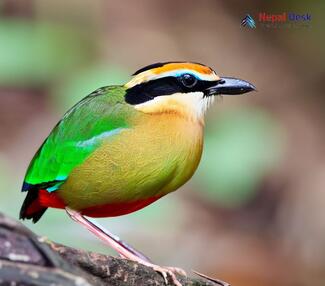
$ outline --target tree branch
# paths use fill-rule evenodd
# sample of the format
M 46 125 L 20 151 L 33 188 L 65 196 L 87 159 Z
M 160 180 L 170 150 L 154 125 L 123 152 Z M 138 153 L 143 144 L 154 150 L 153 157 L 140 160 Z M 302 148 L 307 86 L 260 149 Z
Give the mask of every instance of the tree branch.
M 127 286 L 140 285 L 165 285 L 162 276 L 149 267 L 124 259 L 76 249 L 51 242 L 35 235 L 19 222 L 5 216 L 0 213 L 0 285 L 11 285 L 12 282 L 16 285 L 50 286 L 63 285 L 71 286 L 108 285 L 123 285 Z M 207 279 L 197 279 L 177 275 L 178 278 L 182 285 L 209 286 L 214 286 L 219 284 Z

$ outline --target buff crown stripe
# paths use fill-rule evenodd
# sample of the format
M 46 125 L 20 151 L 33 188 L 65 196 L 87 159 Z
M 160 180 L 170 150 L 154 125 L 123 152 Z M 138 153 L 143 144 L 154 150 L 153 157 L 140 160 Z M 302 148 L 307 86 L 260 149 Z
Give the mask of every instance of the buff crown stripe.
M 210 68 L 202 65 L 191 63 L 170 63 L 161 67 L 155 68 L 154 68 L 151 70 L 153 73 L 158 75 L 158 74 L 176 70 L 183 69 L 193 70 L 199 73 L 204 74 L 208 74 L 206 75 L 213 73 L 213 70 Z

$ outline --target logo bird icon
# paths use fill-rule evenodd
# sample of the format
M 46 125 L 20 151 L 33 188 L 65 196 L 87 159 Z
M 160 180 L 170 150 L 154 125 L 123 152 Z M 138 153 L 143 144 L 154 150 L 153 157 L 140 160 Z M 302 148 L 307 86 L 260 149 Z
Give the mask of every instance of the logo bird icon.
M 241 24 L 242 26 L 246 27 L 246 26 L 250 28 L 256 28 L 256 25 L 254 19 L 248 14 L 242 19 Z

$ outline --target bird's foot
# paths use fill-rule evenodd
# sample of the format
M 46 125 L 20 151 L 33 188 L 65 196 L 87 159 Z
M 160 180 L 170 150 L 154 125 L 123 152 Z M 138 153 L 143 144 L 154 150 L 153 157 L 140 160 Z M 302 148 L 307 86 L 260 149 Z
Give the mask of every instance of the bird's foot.
M 168 267 L 170 266 L 164 268 L 171 270 L 173 273 L 178 274 L 182 276 L 187 276 L 187 275 L 186 271 L 181 268 L 175 267 Z
M 179 268 L 173 267 L 164 267 L 149 263 L 150 264 L 146 266 L 148 266 L 154 269 L 154 270 L 162 275 L 164 279 L 166 285 L 168 285 L 168 277 L 169 275 L 173 283 L 173 285 L 178 286 L 182 286 L 182 285 L 177 278 L 175 274 L 186 275 L 186 272 L 183 270 Z
M 168 276 L 170 277 L 173 283 L 173 285 L 178 286 L 182 286 L 182 285 L 177 278 L 176 275 L 177 274 L 184 276 L 186 276 L 186 272 L 183 269 L 175 267 L 165 267 L 161 266 L 145 261 L 142 260 L 138 258 L 134 258 L 136 259 L 130 259 L 132 260 L 146 266 L 151 268 L 163 276 L 164 281 L 167 286 L 168 284 Z

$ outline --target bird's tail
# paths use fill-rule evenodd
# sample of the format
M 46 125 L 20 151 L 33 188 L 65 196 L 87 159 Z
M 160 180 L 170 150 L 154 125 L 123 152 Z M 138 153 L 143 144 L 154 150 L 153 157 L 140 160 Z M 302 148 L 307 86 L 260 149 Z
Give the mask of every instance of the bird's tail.
M 30 189 L 27 193 L 26 197 L 22 205 L 20 212 L 20 219 L 30 219 L 35 223 L 40 219 L 47 209 L 47 207 L 45 207 L 40 203 L 39 196 L 39 190 L 37 189 Z

